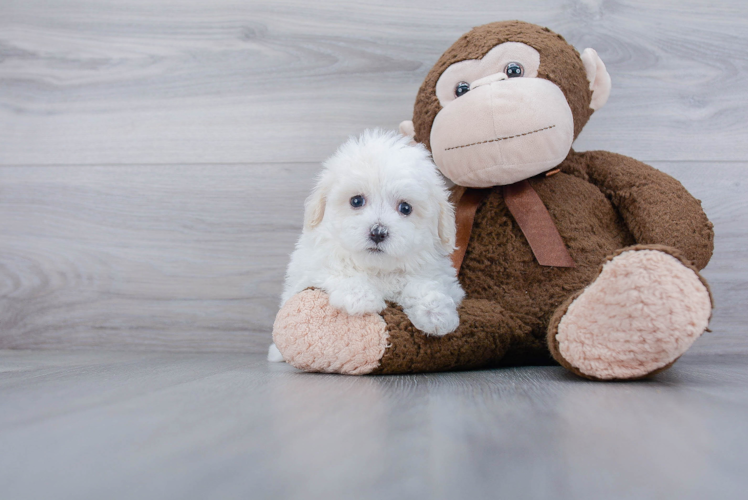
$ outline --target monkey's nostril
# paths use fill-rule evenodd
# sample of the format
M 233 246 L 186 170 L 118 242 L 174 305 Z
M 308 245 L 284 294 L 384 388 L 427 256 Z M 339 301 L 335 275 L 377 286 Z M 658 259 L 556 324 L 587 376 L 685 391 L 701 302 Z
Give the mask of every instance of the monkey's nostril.
M 388 235 L 388 229 L 384 226 L 377 224 L 371 228 L 369 237 L 371 241 L 372 241 L 376 244 L 378 244 L 385 240 Z

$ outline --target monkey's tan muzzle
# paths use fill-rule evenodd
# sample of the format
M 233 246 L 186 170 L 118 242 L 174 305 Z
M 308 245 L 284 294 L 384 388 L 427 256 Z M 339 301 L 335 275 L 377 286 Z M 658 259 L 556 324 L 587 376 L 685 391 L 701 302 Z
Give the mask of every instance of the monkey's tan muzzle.
M 538 78 L 526 78 L 506 79 L 505 75 L 499 74 L 474 81 L 469 92 L 446 105 L 437 115 L 433 123 L 430 140 L 434 160 L 441 172 L 458 185 L 476 188 L 511 184 L 553 168 L 564 160 L 572 146 L 574 127 L 572 113 L 561 90 L 552 82 Z

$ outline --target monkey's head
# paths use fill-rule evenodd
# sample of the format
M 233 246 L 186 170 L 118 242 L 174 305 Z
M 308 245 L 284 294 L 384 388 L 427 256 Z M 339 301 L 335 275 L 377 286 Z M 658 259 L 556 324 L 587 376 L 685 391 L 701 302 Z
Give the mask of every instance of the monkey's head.
M 435 162 L 444 175 L 458 185 L 469 187 L 485 187 L 511 184 L 553 168 L 566 158 L 573 142 L 593 112 L 604 105 L 610 93 L 611 81 L 604 64 L 593 49 L 586 49 L 581 55 L 559 35 L 545 28 L 519 21 L 508 21 L 489 24 L 475 28 L 456 41 L 441 57 L 428 74 L 418 93 L 412 121 L 402 122 L 400 130 L 431 150 Z

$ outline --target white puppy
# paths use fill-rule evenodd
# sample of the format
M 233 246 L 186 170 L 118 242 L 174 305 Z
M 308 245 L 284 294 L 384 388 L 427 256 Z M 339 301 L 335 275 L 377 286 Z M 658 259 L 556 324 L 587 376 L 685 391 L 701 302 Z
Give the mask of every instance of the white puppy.
M 455 330 L 459 323 L 457 308 L 464 296 L 449 258 L 455 244 L 454 210 L 448 200 L 448 191 L 426 149 L 421 144 L 411 145 L 409 139 L 394 133 L 367 131 L 360 137 L 350 139 L 327 161 L 312 193 L 306 201 L 304 227 L 288 267 L 281 306 L 294 295 L 309 287 L 316 287 L 327 292 L 332 306 L 351 315 L 377 313 L 384 309 L 386 299 L 400 304 L 415 327 L 428 334 L 444 335 Z M 268 359 L 281 361 L 280 354 L 273 344 Z

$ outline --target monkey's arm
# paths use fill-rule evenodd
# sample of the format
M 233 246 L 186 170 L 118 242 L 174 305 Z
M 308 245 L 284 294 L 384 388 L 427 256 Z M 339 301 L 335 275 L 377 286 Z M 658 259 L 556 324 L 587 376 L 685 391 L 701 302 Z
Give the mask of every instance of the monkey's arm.
M 674 178 L 650 166 L 629 157 L 604 151 L 592 151 L 579 154 L 588 180 L 599 188 L 615 205 L 637 242 L 641 244 L 660 244 L 673 247 L 681 251 L 701 270 L 707 265 L 712 255 L 714 235 L 713 226 L 702 209 L 700 201 L 696 199 Z

